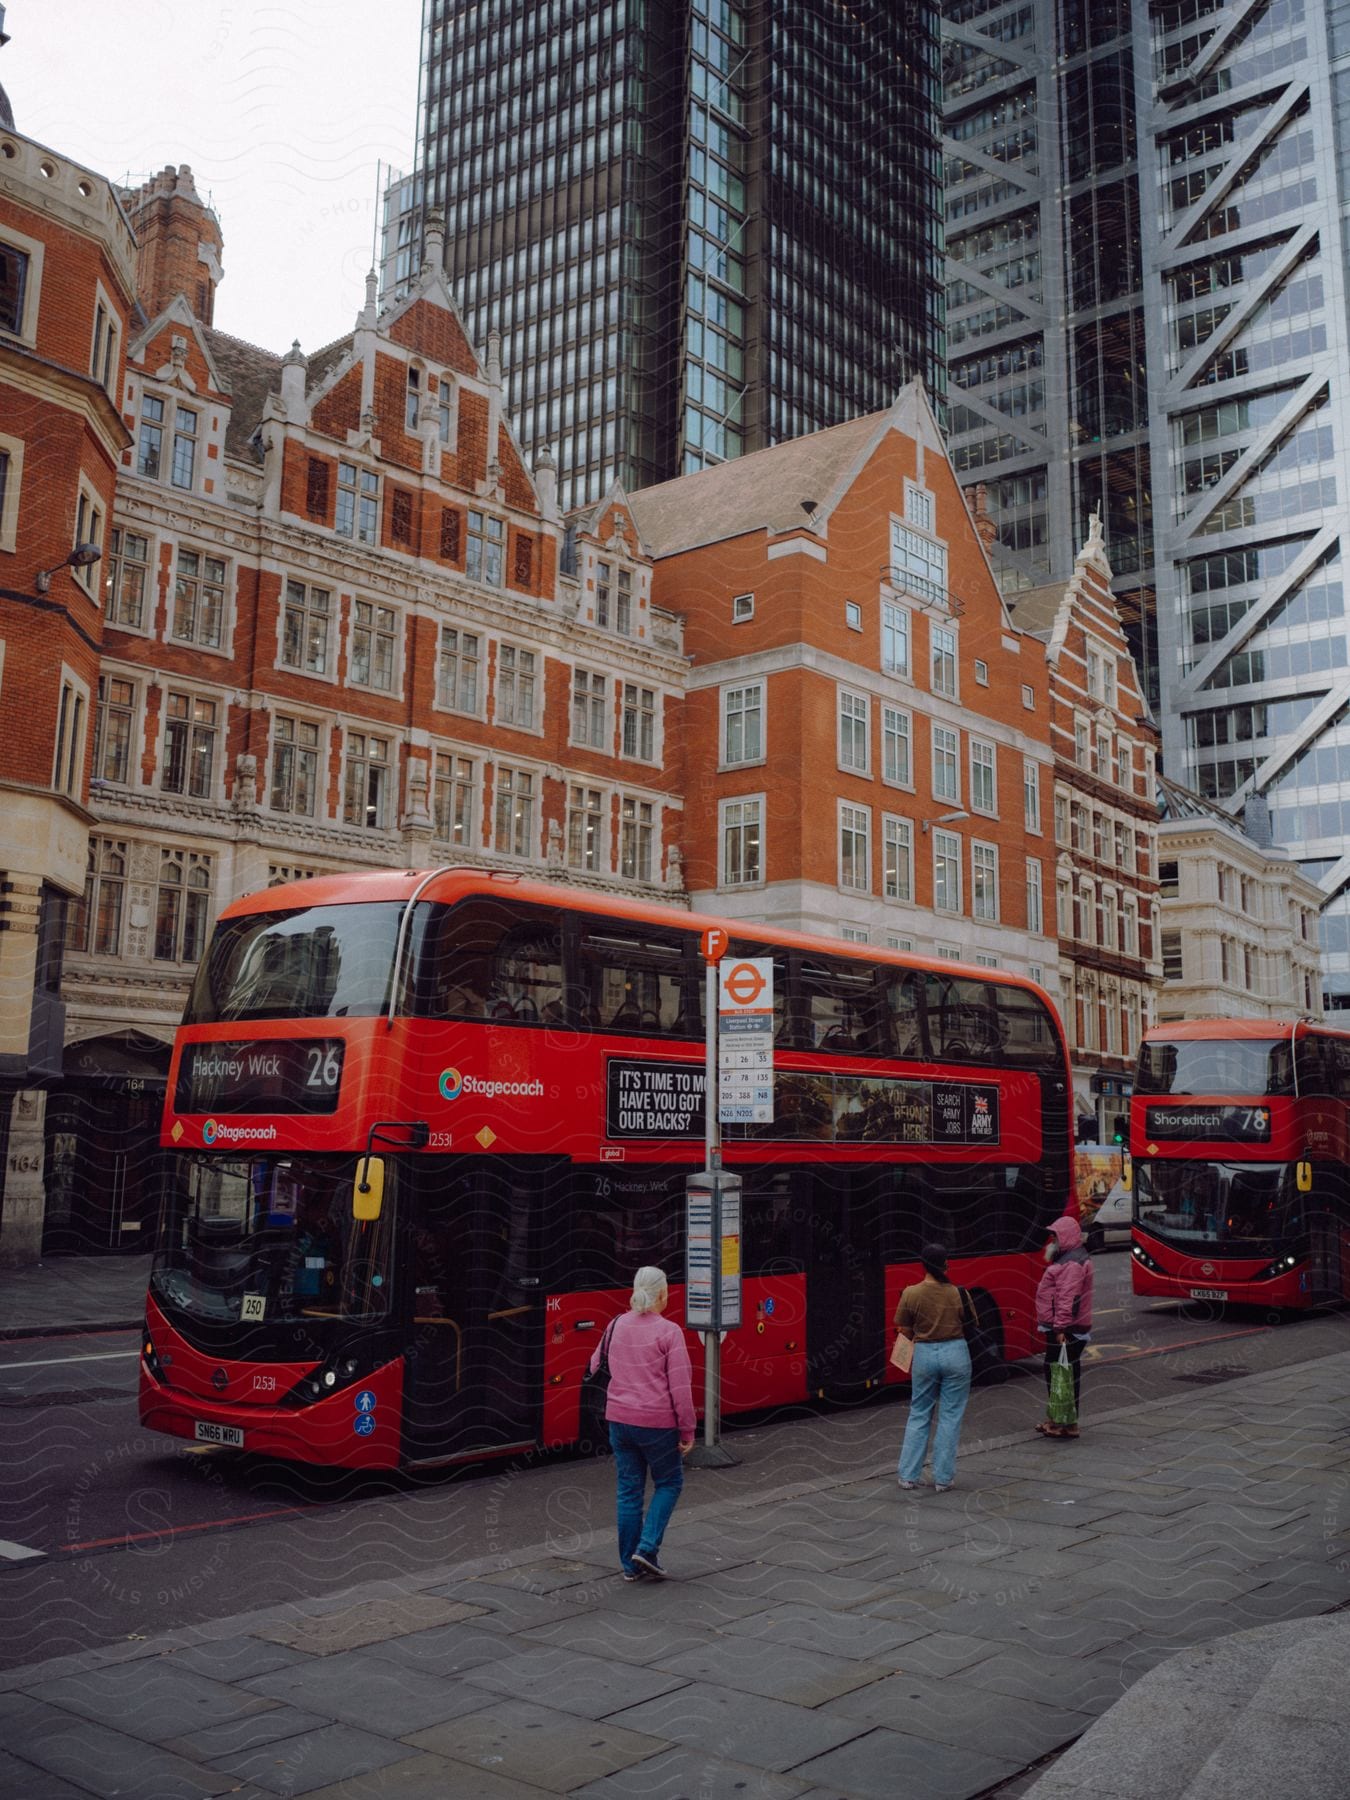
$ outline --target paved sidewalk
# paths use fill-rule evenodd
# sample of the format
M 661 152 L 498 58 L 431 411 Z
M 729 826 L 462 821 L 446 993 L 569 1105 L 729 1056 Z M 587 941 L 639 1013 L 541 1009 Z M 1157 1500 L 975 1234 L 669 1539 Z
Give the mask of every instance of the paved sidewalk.
M 145 1315 L 145 1298 L 151 1259 L 147 1254 L 53 1257 L 41 1263 L 18 1268 L 0 1268 L 0 1339 L 55 1335 L 116 1327 L 139 1329 Z
M 954 1800 L 1037 1791 L 1037 1800 L 1263 1798 L 1268 1769 L 1298 1788 L 1312 1730 L 1320 1757 L 1350 1768 L 1340 1620 L 1304 1627 L 1267 1650 L 1207 1652 L 1223 1678 L 1205 1687 L 1193 1653 L 1177 1675 L 1164 1659 L 1224 1634 L 1311 1618 L 1350 1600 L 1350 1352 L 1101 1415 L 1073 1446 L 1022 1435 L 965 1444 L 954 1492 L 901 1494 L 891 1465 L 814 1478 L 743 1501 L 717 1496 L 717 1475 L 693 1475 L 666 1542 L 673 1582 L 621 1584 L 609 1534 L 576 1529 L 566 1465 L 501 1477 L 536 1484 L 545 1541 L 514 1554 L 0 1674 L 0 1795 L 5 1800 L 185 1800 L 307 1795 L 316 1800 L 790 1800 Z M 1152 1669 L 1144 1713 L 1094 1757 L 1092 1734 L 1040 1776 L 1024 1773 L 1074 1742 Z M 1262 1758 L 1230 1769 L 1231 1786 L 1194 1787 L 1197 1755 L 1235 1754 L 1259 1723 Z M 830 1419 L 814 1421 L 822 1467 L 830 1461 Z M 464 1505 L 489 1504 L 482 1490 L 465 1490 Z M 1310 1777 L 1310 1792 L 1345 1792 Z

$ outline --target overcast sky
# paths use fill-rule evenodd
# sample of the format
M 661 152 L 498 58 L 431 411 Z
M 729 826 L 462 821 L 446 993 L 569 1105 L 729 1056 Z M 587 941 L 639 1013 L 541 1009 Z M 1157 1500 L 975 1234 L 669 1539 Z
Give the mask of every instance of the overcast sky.
M 378 163 L 411 169 L 415 138 L 421 0 L 7 0 L 6 28 L 12 40 L 0 53 L 0 76 L 20 131 L 119 183 L 139 181 L 170 163 L 191 165 L 199 193 L 213 205 L 222 226 L 225 277 L 216 302 L 215 326 L 266 348 L 283 352 L 296 336 L 310 352 L 348 331 L 362 302 L 377 221 Z

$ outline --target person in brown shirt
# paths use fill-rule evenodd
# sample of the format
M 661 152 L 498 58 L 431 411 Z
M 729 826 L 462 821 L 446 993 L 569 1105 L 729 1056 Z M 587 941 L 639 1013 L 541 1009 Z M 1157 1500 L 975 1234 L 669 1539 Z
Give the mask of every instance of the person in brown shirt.
M 936 1411 L 932 1443 L 933 1489 L 943 1493 L 953 1485 L 957 1449 L 971 1382 L 971 1358 L 965 1339 L 961 1290 L 948 1279 L 946 1247 L 932 1242 L 920 1251 L 925 1279 L 903 1290 L 894 1319 L 899 1331 L 914 1342 L 910 1408 L 898 1465 L 899 1486 L 910 1491 L 919 1485 Z

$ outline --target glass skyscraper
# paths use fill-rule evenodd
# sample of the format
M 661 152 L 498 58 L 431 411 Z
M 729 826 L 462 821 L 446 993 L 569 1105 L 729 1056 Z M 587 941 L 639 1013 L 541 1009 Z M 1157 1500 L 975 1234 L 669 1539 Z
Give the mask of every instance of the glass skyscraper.
M 1350 524 L 1350 365 L 1344 209 L 1350 200 L 1350 11 L 1342 0 L 1158 1 L 946 0 L 945 91 L 953 452 L 964 482 L 986 481 L 1007 588 L 1068 576 L 1090 506 L 1103 501 L 1108 554 L 1162 729 L 1166 772 L 1237 813 L 1250 795 L 1265 800 L 1273 836 L 1323 888 L 1323 971 L 1329 1009 L 1350 1008 L 1350 647 L 1342 566 Z
M 881 408 L 917 373 L 940 400 L 944 390 L 938 7 L 866 0 L 847 8 L 804 0 L 424 0 L 419 168 L 391 215 L 387 244 L 408 237 L 407 208 L 445 215 L 447 271 L 475 343 L 499 332 L 509 409 L 527 450 L 553 447 L 564 508 L 597 500 L 615 478 L 638 488 Z

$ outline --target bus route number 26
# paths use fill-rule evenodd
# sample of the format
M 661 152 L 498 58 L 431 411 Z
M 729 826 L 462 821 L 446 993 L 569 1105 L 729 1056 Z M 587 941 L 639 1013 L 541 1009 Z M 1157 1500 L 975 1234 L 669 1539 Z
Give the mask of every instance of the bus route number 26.
M 341 1058 L 337 1044 L 307 1045 L 305 1052 L 308 1063 L 306 1082 L 307 1088 L 329 1090 L 337 1088 L 341 1071 Z

